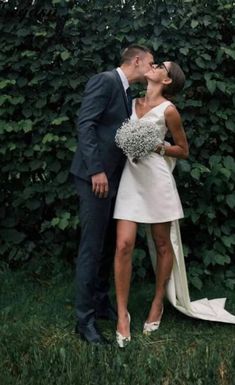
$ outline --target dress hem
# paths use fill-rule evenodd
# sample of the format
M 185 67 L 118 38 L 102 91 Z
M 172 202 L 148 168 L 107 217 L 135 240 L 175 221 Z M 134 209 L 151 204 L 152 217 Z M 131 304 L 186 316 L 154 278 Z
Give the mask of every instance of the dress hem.
M 137 223 L 153 224 L 158 223 L 162 223 L 171 222 L 177 220 L 183 219 L 185 217 L 183 216 L 179 216 L 172 218 L 168 218 L 163 220 L 161 219 L 160 221 L 156 219 L 143 219 L 145 220 L 136 219 L 128 217 L 123 217 L 113 216 L 114 219 L 121 220 L 125 220 Z

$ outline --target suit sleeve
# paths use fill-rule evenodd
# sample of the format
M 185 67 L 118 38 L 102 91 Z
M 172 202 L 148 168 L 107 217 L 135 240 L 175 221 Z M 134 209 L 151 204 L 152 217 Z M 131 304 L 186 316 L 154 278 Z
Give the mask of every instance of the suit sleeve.
M 83 159 L 85 163 L 90 176 L 104 171 L 104 167 L 100 156 L 98 143 L 97 140 L 97 131 L 96 129 L 101 117 L 109 102 L 112 90 L 110 79 L 103 74 L 99 74 L 92 77 L 87 83 L 83 97 L 82 104 L 76 122 L 76 126 L 78 134 L 79 145 L 81 150 Z

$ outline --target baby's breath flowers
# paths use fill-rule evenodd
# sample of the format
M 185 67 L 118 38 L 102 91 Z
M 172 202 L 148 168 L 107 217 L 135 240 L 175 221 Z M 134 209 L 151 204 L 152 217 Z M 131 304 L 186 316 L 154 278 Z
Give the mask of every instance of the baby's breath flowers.
M 145 157 L 155 150 L 157 145 L 163 142 L 164 138 L 163 139 L 160 132 L 158 129 L 157 124 L 146 120 L 145 121 L 137 120 L 126 120 L 122 125 L 116 132 L 115 141 L 117 146 L 122 149 L 125 155 L 130 158 L 135 162 L 139 159 Z

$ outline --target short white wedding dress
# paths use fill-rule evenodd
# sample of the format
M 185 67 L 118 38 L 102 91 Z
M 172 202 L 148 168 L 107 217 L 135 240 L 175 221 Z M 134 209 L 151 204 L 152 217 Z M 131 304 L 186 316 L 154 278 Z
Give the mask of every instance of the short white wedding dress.
M 174 178 L 172 174 L 176 160 L 170 157 L 160 155 L 156 153 L 152 153 L 136 163 L 128 158 L 125 165 L 118 190 L 114 212 L 114 218 L 118 219 L 129 220 L 134 222 L 146 224 L 146 230 L 149 250 L 154 270 L 156 269 L 157 254 L 151 233 L 151 223 L 156 223 L 171 222 L 171 241 L 173 246 L 175 258 L 171 275 L 167 288 L 167 297 L 173 306 L 186 315 L 197 318 L 206 320 L 231 323 L 235 323 L 235 316 L 226 311 L 224 307 L 226 299 L 224 298 L 209 300 L 206 298 L 191 302 L 190 299 L 179 225 L 178 220 L 184 216 L 180 200 Z M 151 122 L 156 122 L 156 128 L 159 132 L 163 142 L 168 129 L 165 123 L 165 109 L 173 103 L 166 101 L 153 108 L 139 119 Z M 133 100 L 133 111 L 131 119 L 138 120 L 135 108 L 135 100 Z

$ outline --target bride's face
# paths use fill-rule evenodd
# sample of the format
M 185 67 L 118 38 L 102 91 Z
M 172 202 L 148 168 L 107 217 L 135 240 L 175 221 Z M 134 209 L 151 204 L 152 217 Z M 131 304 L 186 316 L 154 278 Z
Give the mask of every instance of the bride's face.
M 147 80 L 151 80 L 159 83 L 165 80 L 170 79 L 170 70 L 171 62 L 169 61 L 165 61 L 167 62 L 162 62 L 158 64 L 153 64 L 150 70 L 146 73 L 145 72 L 145 77 Z

